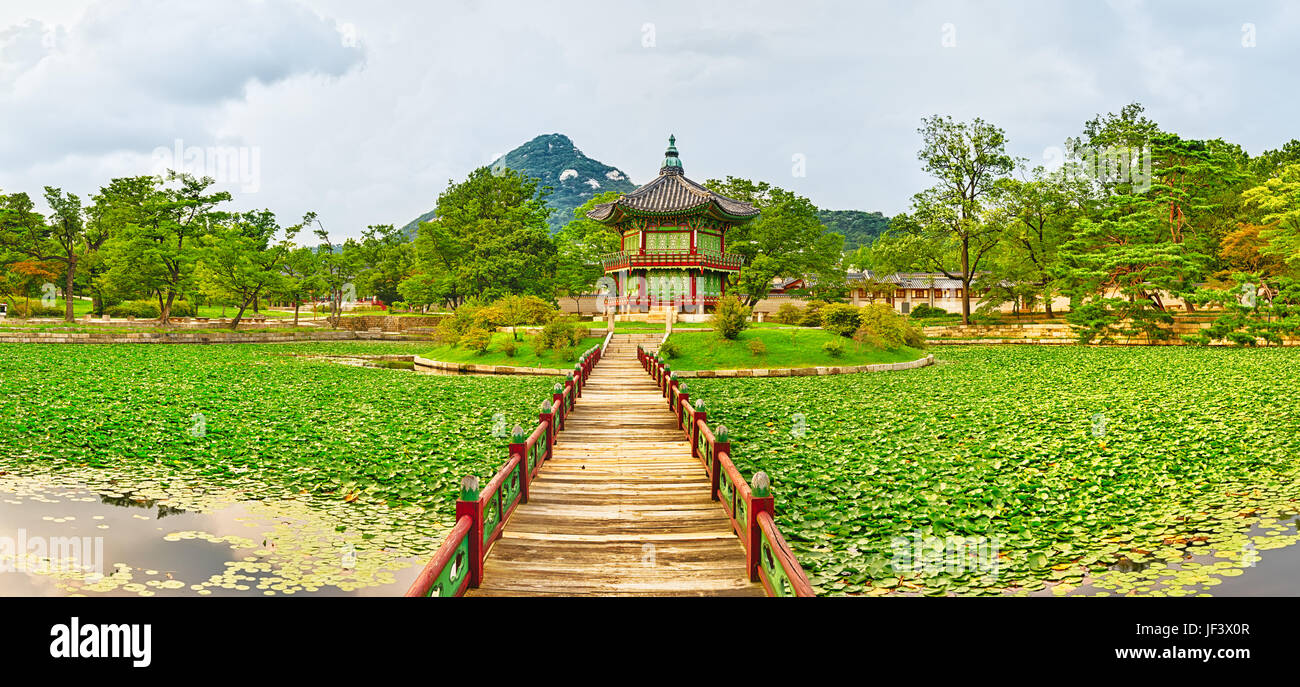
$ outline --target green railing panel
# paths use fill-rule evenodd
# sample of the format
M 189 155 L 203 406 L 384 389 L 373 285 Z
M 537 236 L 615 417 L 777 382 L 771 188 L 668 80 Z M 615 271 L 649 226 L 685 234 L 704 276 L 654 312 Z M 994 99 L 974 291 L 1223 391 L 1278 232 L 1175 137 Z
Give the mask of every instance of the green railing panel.
M 503 482 L 502 489 L 502 499 L 503 509 L 508 510 L 515 502 L 519 496 L 521 491 L 521 470 L 527 469 L 521 462 L 507 477 Z
M 500 521 L 501 517 L 499 498 L 498 494 L 492 494 L 486 500 L 483 517 L 483 530 L 482 534 L 483 544 L 485 545 L 489 542 L 495 528 Z
M 734 487 L 731 483 L 729 474 L 723 470 L 720 475 L 719 486 L 720 501 L 729 515 L 735 517 L 735 510 Z
M 426 595 L 430 597 L 454 597 L 470 569 L 469 560 L 470 554 L 469 550 L 470 538 L 467 533 L 460 541 L 451 559 L 443 568 L 435 582 L 430 587 Z
M 791 597 L 795 595 L 793 587 L 783 568 L 777 561 L 773 545 L 767 537 L 767 533 L 760 528 L 760 551 L 759 562 L 766 576 L 774 596 L 779 597 Z

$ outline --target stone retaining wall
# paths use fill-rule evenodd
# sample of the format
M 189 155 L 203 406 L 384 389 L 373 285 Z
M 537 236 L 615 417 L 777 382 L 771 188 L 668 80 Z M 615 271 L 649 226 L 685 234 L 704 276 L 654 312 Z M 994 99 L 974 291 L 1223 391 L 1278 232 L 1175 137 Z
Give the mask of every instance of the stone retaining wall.
M 562 370 L 556 369 L 513 366 L 446 362 L 427 359 L 419 356 L 414 356 L 415 370 L 432 369 L 466 373 L 521 375 L 564 376 L 573 369 Z
M 929 355 L 917 360 L 902 363 L 820 367 L 760 369 L 716 370 L 674 371 L 678 379 L 689 378 L 765 377 L 816 376 L 865 372 L 876 372 L 912 369 L 928 366 L 934 364 L 934 355 Z
M 340 327 L 352 331 L 367 331 L 376 329 L 388 332 L 402 332 L 417 328 L 427 328 L 436 327 L 447 315 L 413 316 L 365 315 L 363 316 L 346 316 L 340 319 Z
M 301 332 L 212 332 L 204 333 L 180 331 L 156 332 L 93 333 L 83 332 L 24 332 L 0 330 L 0 343 L 65 343 L 110 344 L 134 343 L 149 344 L 222 344 L 245 343 L 273 343 L 352 340 L 418 340 L 419 337 L 392 333 L 339 331 Z

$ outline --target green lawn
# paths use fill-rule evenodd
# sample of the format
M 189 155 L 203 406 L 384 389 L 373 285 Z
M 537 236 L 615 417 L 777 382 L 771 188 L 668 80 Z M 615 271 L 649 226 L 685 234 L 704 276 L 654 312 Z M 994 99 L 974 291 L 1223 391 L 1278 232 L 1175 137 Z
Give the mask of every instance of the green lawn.
M 492 341 L 487 351 L 481 354 L 462 346 L 441 346 L 434 348 L 426 348 L 419 353 L 422 357 L 443 362 L 565 369 L 571 369 L 576 362 L 576 356 L 593 346 L 600 345 L 604 339 L 600 337 L 588 337 L 582 340 L 582 344 L 574 348 L 575 356 L 574 360 L 565 360 L 558 351 L 550 350 L 539 357 L 532 347 L 530 335 L 522 335 L 523 340 L 516 342 L 517 348 L 514 356 L 508 356 L 501 348 L 513 338 L 509 332 L 495 332 L 492 336 Z
M 723 340 L 713 332 L 674 332 L 668 340 L 681 348 L 680 356 L 670 360 L 670 367 L 681 370 L 780 368 L 856 365 L 910 361 L 925 356 L 921 351 L 904 347 L 891 352 L 858 343 L 824 330 L 809 328 L 758 328 L 745 330 L 737 340 Z M 842 357 L 833 357 L 822 348 L 825 342 L 838 341 L 845 345 Z M 756 355 L 749 348 L 751 341 L 762 341 L 767 353 Z
M 772 479 L 778 521 L 820 594 L 899 593 L 948 594 L 1028 593 L 1048 587 L 1061 594 L 1087 580 L 1104 594 L 1210 594 L 1223 578 L 1242 574 L 1242 552 L 1295 545 L 1300 477 L 1300 349 L 1101 348 L 1012 346 L 951 347 L 937 350 L 938 365 L 901 372 L 791 378 L 690 379 L 692 397 L 708 400 L 709 420 L 730 428 L 735 462 L 746 478 L 763 469 Z M 1001 553 L 991 578 L 987 568 L 909 566 L 900 555 L 918 541 L 954 542 L 953 537 L 982 537 Z M 1110 570 L 1122 557 L 1133 565 Z M 1190 561 L 1191 551 L 1210 558 Z

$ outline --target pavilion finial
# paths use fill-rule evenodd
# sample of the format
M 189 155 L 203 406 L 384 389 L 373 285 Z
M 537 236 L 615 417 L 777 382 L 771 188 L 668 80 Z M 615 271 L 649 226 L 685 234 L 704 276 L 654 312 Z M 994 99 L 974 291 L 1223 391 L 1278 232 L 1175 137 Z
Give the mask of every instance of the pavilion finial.
M 669 143 L 668 147 L 665 153 L 665 158 L 660 173 L 663 174 L 683 174 L 683 169 L 675 143 L 675 135 L 670 134 Z

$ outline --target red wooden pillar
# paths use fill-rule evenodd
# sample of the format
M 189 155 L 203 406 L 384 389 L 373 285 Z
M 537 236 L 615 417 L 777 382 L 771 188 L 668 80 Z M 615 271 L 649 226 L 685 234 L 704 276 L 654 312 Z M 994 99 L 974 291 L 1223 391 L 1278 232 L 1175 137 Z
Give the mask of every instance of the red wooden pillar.
M 676 411 L 677 421 L 679 427 L 686 427 L 683 421 L 685 410 L 689 400 L 689 393 L 684 392 L 679 395 Z M 688 428 L 686 432 L 687 439 L 691 439 L 691 433 Z M 694 442 L 692 442 L 692 452 L 694 455 Z
M 763 497 L 751 496 L 749 507 L 747 511 L 747 533 L 746 552 L 748 569 L 751 581 L 759 581 L 759 573 L 761 549 L 761 532 L 758 522 L 757 517 L 760 512 L 765 512 L 774 518 L 774 497 L 770 495 Z
M 563 430 L 565 423 L 565 402 L 563 392 L 552 393 L 553 404 L 559 404 L 552 407 L 560 408 L 559 413 L 558 429 Z
M 475 588 L 480 586 L 483 575 L 483 547 L 484 533 L 483 504 L 480 498 L 468 502 L 462 499 L 457 501 L 455 514 L 458 521 L 461 517 L 468 516 L 471 520 L 471 526 L 468 534 L 469 556 L 469 586 Z
M 539 460 L 539 464 L 545 460 L 549 460 L 552 455 L 552 451 L 555 441 L 554 413 L 550 412 L 539 413 L 539 421 L 546 425 L 546 445 L 543 454 L 543 459 Z
M 708 467 L 710 475 L 710 492 L 712 500 L 720 500 L 719 492 L 720 476 L 722 470 L 720 456 L 724 454 L 730 459 L 730 442 L 721 442 L 715 441 L 713 453 L 712 462 Z

